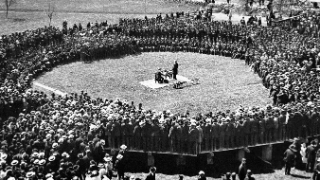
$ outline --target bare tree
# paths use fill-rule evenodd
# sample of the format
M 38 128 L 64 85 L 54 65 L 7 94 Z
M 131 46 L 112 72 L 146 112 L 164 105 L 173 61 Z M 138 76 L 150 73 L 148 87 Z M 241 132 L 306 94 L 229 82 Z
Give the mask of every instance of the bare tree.
M 17 0 L 4 0 L 5 5 L 6 9 L 6 19 L 8 17 L 9 9 L 12 5 L 17 3 Z
M 49 19 L 49 28 L 51 25 L 52 19 L 55 12 L 55 0 L 50 0 L 48 3 L 48 8 L 46 12 Z

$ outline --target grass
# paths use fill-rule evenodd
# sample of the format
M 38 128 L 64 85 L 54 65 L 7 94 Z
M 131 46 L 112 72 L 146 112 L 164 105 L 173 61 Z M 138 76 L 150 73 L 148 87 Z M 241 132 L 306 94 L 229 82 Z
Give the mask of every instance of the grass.
M 52 26 L 62 27 L 62 23 L 65 19 L 69 22 L 69 26 L 71 26 L 75 23 L 81 23 L 85 25 L 89 22 L 99 22 L 107 20 L 111 23 L 117 23 L 120 18 L 138 18 L 144 17 L 145 13 L 150 16 L 160 13 L 168 13 L 180 11 L 193 11 L 198 7 L 186 4 L 166 3 L 160 0 L 148 0 L 146 4 L 144 0 L 69 0 L 19 0 L 18 3 L 13 5 L 9 14 L 9 18 L 5 18 L 4 6 L 0 6 L 0 22 L 2 25 L 0 29 L 0 34 L 8 34 L 13 32 L 22 31 L 29 29 L 33 29 L 50 25 L 49 24 L 49 19 L 46 12 L 49 2 L 54 2 L 55 8 L 56 9 L 52 21 Z
M 186 110 L 193 112 L 206 112 L 218 109 L 224 110 L 237 108 L 241 104 L 245 106 L 261 106 L 270 103 L 267 90 L 262 86 L 260 78 L 252 73 L 243 61 L 223 57 L 189 53 L 178 53 L 177 57 L 180 64 L 179 69 L 179 74 L 190 79 L 195 78 L 200 78 L 200 84 L 183 88 L 184 89 L 175 90 L 171 87 L 155 90 L 144 87 L 139 82 L 154 78 L 154 73 L 159 67 L 163 68 L 170 69 L 176 56 L 176 53 L 144 53 L 137 56 L 129 56 L 118 59 L 109 59 L 98 61 L 88 64 L 81 62 L 76 62 L 56 68 L 40 77 L 37 82 L 62 91 L 67 93 L 85 91 L 95 97 L 100 97 L 110 99 L 120 98 L 137 103 L 142 103 L 147 108 L 159 110 L 171 110 L 175 112 L 183 112 Z
M 191 8 L 195 10 L 196 6 L 188 4 L 180 3 L 176 3 L 168 1 L 162 0 L 20 0 L 18 3 L 13 5 L 10 9 L 17 10 L 23 10 L 44 11 L 48 9 L 48 4 L 54 5 L 57 12 L 72 12 L 109 13 L 136 13 L 140 14 L 145 12 L 150 13 L 171 12 L 175 12 L 178 8 L 182 11 L 189 11 Z
M 27 12 L 11 12 L 10 18 L 6 19 L 7 18 L 1 18 L 0 23 L 2 23 L 0 30 L 0 34 L 9 34 L 15 32 L 24 31 L 30 29 L 34 29 L 50 25 L 49 24 L 49 20 L 44 12 L 36 12 L 31 11 Z M 100 22 L 108 20 L 110 24 L 118 23 L 119 18 L 141 18 L 145 16 L 142 14 L 110 14 L 88 13 L 66 13 L 62 12 L 60 13 L 56 13 L 52 20 L 52 25 L 57 27 L 62 28 L 62 23 L 65 19 L 68 23 L 68 27 L 72 27 L 74 23 L 81 23 L 83 27 L 87 27 L 86 26 L 88 22 Z M 2 15 L 4 14 L 0 14 L 0 16 Z
M 161 0 L 147 0 L 145 5 L 145 0 L 40 0 L 19 0 L 17 4 L 15 4 L 10 8 L 9 17 L 5 19 L 5 14 L 4 7 L 0 5 L 0 24 L 1 22 L 0 34 L 9 34 L 13 32 L 22 31 L 47 26 L 49 25 L 49 19 L 46 12 L 49 2 L 54 2 L 56 11 L 53 16 L 52 23 L 53 26 L 62 27 L 62 23 L 65 19 L 69 23 L 69 27 L 82 22 L 84 28 L 88 22 L 99 22 L 107 20 L 111 24 L 117 23 L 120 18 L 141 18 L 146 15 L 149 17 L 160 13 L 164 14 L 173 12 L 182 11 L 187 12 L 196 10 L 199 6 L 169 2 Z

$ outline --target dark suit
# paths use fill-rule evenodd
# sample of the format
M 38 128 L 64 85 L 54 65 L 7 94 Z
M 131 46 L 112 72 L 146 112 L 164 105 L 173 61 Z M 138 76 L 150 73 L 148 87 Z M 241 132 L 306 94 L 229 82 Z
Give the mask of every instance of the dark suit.
M 285 154 L 284 162 L 285 160 L 285 172 L 286 176 L 288 174 L 289 176 L 291 168 L 293 166 L 295 158 L 295 152 L 294 152 L 290 149 L 289 148 L 285 151 L 284 156 Z
M 313 145 L 309 145 L 306 150 L 306 156 L 307 160 L 306 171 L 308 172 L 310 170 L 312 171 L 314 167 L 316 156 L 316 149 Z
M 314 173 L 312 179 L 315 180 L 320 180 L 320 174 L 319 176 L 320 170 L 320 164 L 319 163 L 315 166 L 314 171 Z
M 146 180 L 155 180 L 155 174 L 153 173 L 149 173 L 146 178 Z
M 247 172 L 247 168 L 245 164 L 241 164 L 239 167 L 238 175 L 240 180 L 244 180 L 246 176 Z
M 173 79 L 177 80 L 176 79 L 176 75 L 178 74 L 178 63 L 175 63 L 172 69 L 173 75 Z

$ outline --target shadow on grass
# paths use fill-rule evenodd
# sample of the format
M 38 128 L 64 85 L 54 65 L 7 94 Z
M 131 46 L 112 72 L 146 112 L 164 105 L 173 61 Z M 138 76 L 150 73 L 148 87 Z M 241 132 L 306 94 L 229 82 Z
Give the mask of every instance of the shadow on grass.
M 291 175 L 292 177 L 304 179 L 309 179 L 312 177 L 302 175 L 292 174 Z

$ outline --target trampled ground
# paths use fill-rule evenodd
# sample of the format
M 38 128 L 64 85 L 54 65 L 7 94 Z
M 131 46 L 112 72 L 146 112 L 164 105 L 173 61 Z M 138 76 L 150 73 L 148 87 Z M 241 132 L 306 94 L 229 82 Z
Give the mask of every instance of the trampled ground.
M 245 65 L 243 61 L 224 57 L 190 53 L 145 53 L 135 56 L 129 56 L 118 59 L 108 59 L 94 62 L 90 64 L 81 62 L 77 62 L 58 67 L 40 77 L 37 82 L 62 91 L 67 93 L 85 91 L 95 97 L 100 97 L 110 99 L 120 98 L 137 103 L 142 103 L 147 108 L 159 110 L 171 110 L 175 112 L 183 112 L 186 110 L 201 112 L 211 111 L 217 109 L 222 110 L 238 108 L 240 104 L 247 106 L 258 106 L 270 103 L 268 96 L 268 91 L 261 85 L 261 79 L 250 71 L 249 67 Z M 196 78 L 200 78 L 200 84 L 188 86 L 177 90 L 170 87 L 154 90 L 141 85 L 140 82 L 154 78 L 154 73 L 159 68 L 168 69 L 172 69 L 173 61 L 178 57 L 179 67 L 179 74 L 190 79 Z
M 254 176 L 256 180 L 294 180 L 311 179 L 312 175 L 312 173 L 309 173 L 303 172 L 299 170 L 292 169 L 291 173 L 292 175 L 285 176 L 284 173 L 284 169 L 282 170 L 277 170 L 273 173 L 269 174 L 253 174 L 253 178 Z M 179 180 L 178 175 L 173 175 L 157 174 L 156 178 L 162 180 Z M 132 176 L 140 178 L 145 179 L 145 178 L 147 174 L 145 173 L 129 173 L 126 175 L 132 175 Z M 197 178 L 197 176 L 184 176 L 184 180 L 196 180 Z M 223 178 L 215 178 L 207 177 L 207 180 L 212 180 L 221 179 Z

